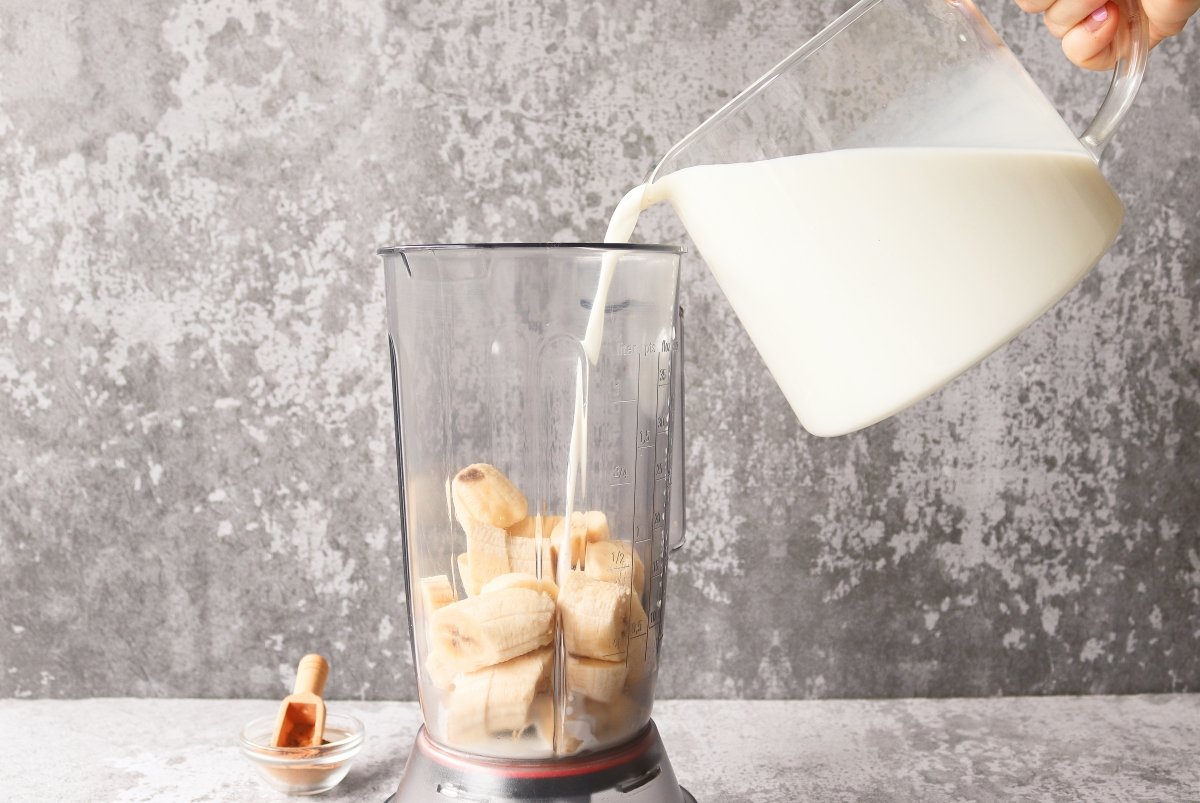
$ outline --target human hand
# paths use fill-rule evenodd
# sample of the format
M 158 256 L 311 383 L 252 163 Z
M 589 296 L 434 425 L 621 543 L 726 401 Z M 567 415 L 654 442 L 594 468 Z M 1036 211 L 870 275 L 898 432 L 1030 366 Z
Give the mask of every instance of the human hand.
M 1116 59 L 1115 39 L 1118 29 L 1123 23 L 1120 9 L 1114 2 L 1103 0 L 1016 0 L 1017 5 L 1027 13 L 1041 13 L 1047 28 L 1053 36 L 1061 41 L 1063 51 L 1070 61 L 1081 67 L 1092 70 L 1106 70 L 1112 68 Z M 1200 0 L 1140 0 L 1149 25 L 1149 41 L 1151 48 L 1164 39 L 1180 33 L 1190 17 L 1200 9 Z

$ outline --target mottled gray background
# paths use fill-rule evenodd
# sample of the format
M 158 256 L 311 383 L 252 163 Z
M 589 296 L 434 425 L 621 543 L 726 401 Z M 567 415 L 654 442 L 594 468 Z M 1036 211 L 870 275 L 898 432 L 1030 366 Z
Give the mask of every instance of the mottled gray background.
M 303 651 L 324 650 L 334 661 L 330 695 L 407 699 L 414 691 L 399 573 L 397 515 L 381 275 L 372 250 L 382 242 L 596 239 L 615 200 L 674 140 L 850 3 L 751 0 L 411 2 L 268 0 L 4 3 L 0 3 L 0 553 L 0 696 L 278 695 Z M 1145 87 L 1104 168 L 1129 209 L 1121 240 L 1079 290 L 982 368 L 901 416 L 853 436 L 821 441 L 801 431 L 698 257 L 686 259 L 684 298 L 689 318 L 690 541 L 672 566 L 661 694 L 710 697 L 877 696 L 1200 690 L 1200 367 L 1197 281 L 1200 276 L 1200 46 L 1195 28 L 1154 53 Z M 1106 82 L 1070 68 L 1038 21 L 997 0 L 983 7 L 1070 122 L 1081 128 Z M 680 240 L 679 225 L 659 214 L 641 237 Z

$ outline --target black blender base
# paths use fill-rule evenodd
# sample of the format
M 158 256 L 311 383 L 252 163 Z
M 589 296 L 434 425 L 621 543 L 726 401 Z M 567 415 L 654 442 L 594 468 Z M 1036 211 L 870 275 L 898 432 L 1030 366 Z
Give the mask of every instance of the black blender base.
M 478 803 L 696 803 L 695 798 L 678 784 L 655 724 L 651 721 L 643 733 L 623 746 L 577 758 L 538 762 L 489 759 L 449 751 L 433 743 L 422 726 L 418 734 L 397 790 L 385 803 L 449 803 L 456 800 Z

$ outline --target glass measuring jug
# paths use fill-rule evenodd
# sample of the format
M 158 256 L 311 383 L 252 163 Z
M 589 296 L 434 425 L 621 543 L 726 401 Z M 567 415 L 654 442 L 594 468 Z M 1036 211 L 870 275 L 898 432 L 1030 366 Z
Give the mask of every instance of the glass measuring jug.
M 1146 23 L 1135 0 L 1123 4 L 1115 78 L 1096 118 L 1080 140 L 1076 138 L 970 0 L 862 0 L 673 147 L 649 175 L 640 206 L 669 200 L 803 425 L 818 436 L 842 434 L 874 423 L 925 397 L 1008 341 L 1079 282 L 1114 241 L 1124 211 L 1095 164 L 1139 87 L 1146 57 Z
M 482 756 L 518 759 L 565 758 L 625 742 L 649 724 L 661 637 L 667 554 L 683 537 L 681 467 L 681 363 L 677 298 L 680 249 L 671 246 L 535 245 L 417 246 L 382 248 L 392 366 L 409 623 L 422 712 L 428 733 L 443 746 Z M 611 281 L 605 294 L 601 346 L 591 358 L 584 345 L 602 271 Z

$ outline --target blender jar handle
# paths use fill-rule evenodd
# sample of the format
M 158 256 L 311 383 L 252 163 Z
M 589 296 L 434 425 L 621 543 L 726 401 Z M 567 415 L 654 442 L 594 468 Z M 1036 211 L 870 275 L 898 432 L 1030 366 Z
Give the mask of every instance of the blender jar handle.
M 1098 112 L 1079 140 L 1098 162 L 1115 131 L 1131 107 L 1144 75 L 1149 49 L 1149 25 L 1139 0 L 1116 0 L 1120 15 L 1120 24 L 1114 44 L 1118 52 L 1109 89 Z
M 683 546 L 685 538 L 685 502 L 684 419 L 683 415 L 684 399 L 683 308 L 679 306 L 676 321 L 675 349 L 672 356 L 670 425 L 671 429 L 670 446 L 671 453 L 668 510 L 668 526 L 669 548 L 672 552 Z

